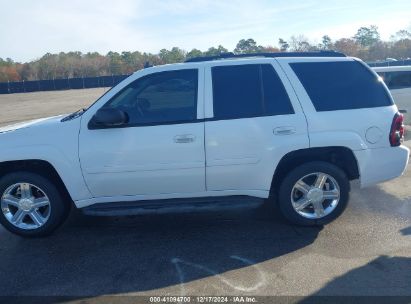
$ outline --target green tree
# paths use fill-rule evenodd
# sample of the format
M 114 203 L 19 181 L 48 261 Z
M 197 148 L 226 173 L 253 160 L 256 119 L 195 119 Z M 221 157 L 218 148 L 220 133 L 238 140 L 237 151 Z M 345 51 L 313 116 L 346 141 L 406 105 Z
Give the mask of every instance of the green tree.
M 205 52 L 204 53 L 205 56 L 217 56 L 224 53 L 228 53 L 228 49 L 224 48 L 223 46 L 219 45 L 217 48 L 213 47 L 211 47 Z
M 194 48 L 195 49 L 193 49 L 189 52 L 187 53 L 186 57 L 187 59 L 192 58 L 199 57 L 203 56 L 203 52 L 199 50 Z
M 56 54 L 46 53 L 44 56 L 39 59 L 38 68 L 38 77 L 41 79 L 52 79 L 57 78 L 56 71 L 57 71 L 58 61 L 58 55 Z
M 378 31 L 378 27 L 374 25 L 372 25 L 368 27 L 361 27 L 357 32 L 355 36 L 353 37 L 358 44 L 364 47 L 369 47 L 374 44 L 380 40 L 380 35 Z
M 170 50 L 164 49 L 160 50 L 159 56 L 162 61 L 166 64 L 173 63 L 182 62 L 185 60 L 186 56 L 185 51 L 177 47 L 174 47 Z
M 182 62 L 187 58 L 202 56 L 213 56 L 229 52 L 222 45 L 217 47 L 212 47 L 203 52 L 195 48 L 187 53 L 182 49 L 174 46 L 171 50 L 163 49 L 157 54 L 136 51 L 112 52 L 102 55 L 97 52 L 91 52 L 84 54 L 80 52 L 61 52 L 57 54 L 48 53 L 38 59 L 23 63 L 16 62 L 9 58 L 4 59 L 0 58 L 0 81 L 29 80 L 79 77 L 128 74 L 143 68 L 146 62 L 156 66 L 166 63 Z M 377 27 L 361 27 L 353 38 L 343 38 L 333 42 L 329 36 L 324 35 L 319 45 L 312 45 L 304 35 L 292 36 L 289 40 L 279 39 L 279 48 L 269 46 L 263 47 L 258 45 L 254 39 L 243 39 L 239 41 L 234 51 L 239 54 L 260 52 L 295 51 L 309 51 L 321 49 L 333 49 L 344 53 L 348 55 L 371 61 L 378 60 L 383 60 L 387 58 L 406 59 L 411 57 L 411 30 L 401 30 L 394 34 L 389 41 L 381 41 Z
M 261 47 L 257 46 L 257 45 L 256 41 L 250 38 L 246 40 L 245 39 L 241 39 L 237 44 L 235 50 L 234 48 L 234 53 L 239 54 L 255 53 L 260 51 Z
M 328 35 L 324 35 L 322 38 L 322 42 L 319 46 L 320 49 L 325 50 L 330 50 L 332 47 L 332 40 Z
M 110 51 L 107 55 L 107 56 L 109 60 L 109 68 L 110 74 L 117 75 L 122 74 L 123 63 L 122 58 L 120 54 L 116 52 L 112 52 Z
M 284 39 L 280 38 L 279 39 L 280 50 L 283 52 L 284 52 L 288 51 L 289 47 L 290 47 L 288 43 Z

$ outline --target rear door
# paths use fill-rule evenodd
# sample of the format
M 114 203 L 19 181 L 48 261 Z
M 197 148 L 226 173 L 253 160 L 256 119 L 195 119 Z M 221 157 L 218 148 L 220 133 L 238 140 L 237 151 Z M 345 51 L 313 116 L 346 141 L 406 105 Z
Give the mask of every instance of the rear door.
M 208 191 L 222 191 L 237 190 L 255 191 L 254 196 L 267 197 L 275 168 L 281 158 L 290 151 L 308 147 L 307 125 L 304 114 L 289 82 L 275 60 L 262 60 L 250 63 L 242 61 L 212 62 L 206 69 L 205 113 L 206 117 L 205 130 L 206 164 L 206 183 Z

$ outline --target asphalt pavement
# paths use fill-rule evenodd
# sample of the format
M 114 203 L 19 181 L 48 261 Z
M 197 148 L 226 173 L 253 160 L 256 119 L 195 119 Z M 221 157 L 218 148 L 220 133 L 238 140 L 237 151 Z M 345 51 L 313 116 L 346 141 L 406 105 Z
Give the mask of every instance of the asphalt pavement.
M 24 239 L 11 234 L 0 227 L 0 295 L 53 296 L 72 296 L 78 299 L 91 299 L 105 295 L 280 295 L 284 296 L 345 295 L 411 295 L 411 171 L 404 176 L 386 183 L 359 191 L 355 182 L 349 206 L 341 217 L 327 226 L 318 228 L 303 228 L 290 225 L 283 221 L 275 208 L 265 207 L 229 211 L 120 217 L 88 217 L 74 210 L 63 227 L 50 237 L 38 239 Z
M 314 296 L 411 296 L 411 167 L 403 177 L 386 183 L 361 190 L 353 183 L 350 203 L 343 215 L 331 224 L 318 228 L 305 228 L 293 226 L 283 221 L 275 208 L 269 207 L 226 211 L 103 218 L 85 216 L 75 209 L 65 224 L 50 237 L 39 239 L 24 239 L 11 234 L 0 227 L 0 303 L 8 303 L 9 299 L 1 296 L 29 296 L 25 302 L 32 302 L 35 296 L 69 296 L 76 301 L 100 301 L 103 296 L 166 295 L 208 295 L 303 296 L 310 300 Z M 1 124 L 72 111 L 93 101 L 101 92 L 97 90 L 74 90 L 63 92 L 46 92 L 27 94 L 13 94 L 0 100 L 4 116 L 0 116 Z M 411 130 L 408 126 L 407 138 L 411 139 Z M 68 300 L 48 298 L 50 302 Z M 409 303 L 411 298 L 407 298 L 400 303 Z M 40 297 L 40 304 L 47 299 Z

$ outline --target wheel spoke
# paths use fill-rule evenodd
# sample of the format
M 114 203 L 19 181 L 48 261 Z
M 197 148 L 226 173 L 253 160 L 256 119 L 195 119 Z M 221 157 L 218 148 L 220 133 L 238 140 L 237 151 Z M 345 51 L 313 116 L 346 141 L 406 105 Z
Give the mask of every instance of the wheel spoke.
M 30 217 L 37 226 L 41 226 L 45 222 L 45 218 L 36 210 L 35 210 L 29 213 L 29 215 Z
M 323 189 L 325 183 L 327 179 L 327 175 L 323 173 L 318 173 L 314 186 L 315 187 L 321 189 Z
M 9 186 L 0 196 L 1 209 L 3 214 L 10 223 L 18 228 L 26 230 L 36 229 L 44 225 L 49 219 L 51 206 L 50 201 L 45 192 L 36 185 L 25 182 L 19 182 Z
M 321 217 L 324 216 L 324 208 L 322 202 L 320 202 L 316 201 L 318 202 L 313 202 L 314 211 L 317 216 L 317 217 Z
M 19 208 L 13 216 L 11 220 L 11 222 L 12 222 L 16 225 L 17 225 L 21 224 L 26 214 L 25 212 L 20 209 Z
M 22 183 L 20 187 L 21 193 L 22 198 L 31 198 L 32 196 L 31 186 L 27 183 Z
M 310 185 L 309 187 L 304 181 L 300 180 L 295 184 L 295 188 L 302 192 L 303 194 L 307 194 L 310 189 Z
M 311 201 L 310 200 L 306 198 L 303 198 L 298 201 L 294 203 L 294 206 L 296 211 L 300 211 L 307 207 L 307 206 L 311 204 Z
M 338 199 L 339 197 L 339 192 L 336 190 L 331 190 L 329 191 L 324 191 L 323 194 L 323 198 L 326 199 Z
M 48 206 L 49 204 L 49 200 L 45 197 L 40 197 L 42 198 L 38 198 L 34 199 L 33 207 L 36 208 L 45 207 L 43 206 Z
M 2 201 L 7 204 L 10 205 L 17 207 L 19 207 L 19 199 L 9 194 L 5 194 L 7 195 L 3 196 Z

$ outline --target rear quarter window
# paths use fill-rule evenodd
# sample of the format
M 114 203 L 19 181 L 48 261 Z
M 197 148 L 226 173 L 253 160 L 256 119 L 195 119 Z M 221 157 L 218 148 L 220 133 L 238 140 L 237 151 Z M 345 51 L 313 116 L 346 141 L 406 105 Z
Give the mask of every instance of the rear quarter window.
M 383 83 L 379 77 L 378 77 L 362 64 L 356 61 L 346 61 L 342 62 L 315 62 L 291 63 L 290 65 L 304 87 L 317 111 L 328 111 L 367 108 L 389 106 L 393 104 L 392 100 Z

